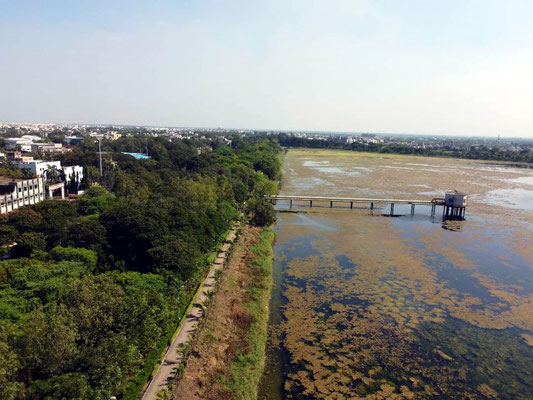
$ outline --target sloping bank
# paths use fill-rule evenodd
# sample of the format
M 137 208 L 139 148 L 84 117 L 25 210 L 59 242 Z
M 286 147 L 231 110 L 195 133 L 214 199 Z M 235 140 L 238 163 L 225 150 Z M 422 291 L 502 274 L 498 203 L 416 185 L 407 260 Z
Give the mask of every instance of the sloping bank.
M 183 373 L 178 379 L 172 396 L 176 399 L 256 399 L 258 386 L 264 367 L 268 320 L 268 306 L 273 283 L 272 274 L 274 230 L 270 228 L 248 227 L 245 227 L 221 276 L 215 293 L 207 310 L 207 314 L 190 353 Z

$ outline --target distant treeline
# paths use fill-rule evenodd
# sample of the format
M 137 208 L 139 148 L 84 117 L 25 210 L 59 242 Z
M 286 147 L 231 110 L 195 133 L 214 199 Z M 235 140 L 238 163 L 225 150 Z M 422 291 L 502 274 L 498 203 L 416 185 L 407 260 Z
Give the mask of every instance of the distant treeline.
M 83 164 L 86 168 L 85 184 L 88 188 L 78 201 L 46 201 L 0 217 L 0 238 L 2 254 L 9 259 L 0 262 L 0 398 L 4 400 L 23 399 L 108 399 L 113 395 L 135 400 L 176 325 L 178 308 L 183 312 L 188 299 L 205 272 L 209 255 L 228 229 L 245 202 L 255 223 L 272 223 L 272 210 L 258 195 L 276 192 L 281 173 L 280 148 L 275 139 L 235 137 L 230 145 L 216 141 L 170 141 L 160 138 L 128 137 L 104 144 L 103 185 L 94 185 L 99 179 L 97 144 L 89 141 L 62 157 L 63 164 Z M 148 149 L 152 159 L 138 160 L 118 152 L 140 150 Z
M 289 147 L 319 148 L 381 153 L 405 154 L 431 156 L 473 159 L 516 162 L 533 163 L 533 153 L 527 150 L 523 150 L 519 152 L 509 151 L 505 151 L 484 146 L 472 146 L 468 149 L 455 149 L 448 147 L 444 147 L 440 149 L 420 148 L 416 148 L 409 145 L 397 143 L 358 143 L 360 142 L 349 143 L 333 140 L 319 140 L 307 138 L 303 138 L 281 133 L 277 135 L 279 142 L 282 146 Z

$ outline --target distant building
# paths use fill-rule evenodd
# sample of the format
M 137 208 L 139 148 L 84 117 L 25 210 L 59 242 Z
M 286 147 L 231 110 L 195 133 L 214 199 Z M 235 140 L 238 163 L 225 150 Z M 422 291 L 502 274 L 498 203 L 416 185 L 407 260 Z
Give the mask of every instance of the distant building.
M 213 151 L 211 146 L 203 146 L 198 148 L 197 149 L 197 154 L 200 155 L 205 153 Z
M 32 179 L 18 179 L 6 177 L 0 177 L 0 214 L 5 214 L 24 206 L 38 203 L 45 199 L 45 189 L 44 178 L 40 177 Z
M 71 145 L 78 145 L 84 140 L 83 137 L 71 136 L 66 136 L 64 140 L 65 143 Z
M 18 150 L 19 146 L 21 151 L 27 152 L 31 152 L 31 150 L 32 140 L 23 138 L 5 138 L 4 141 L 5 148 L 8 150 Z
M 43 138 L 39 136 L 35 135 L 24 135 L 20 138 L 23 139 L 28 140 L 32 142 L 40 141 L 44 139 Z
M 9 151 L 5 153 L 5 157 L 7 161 L 9 161 L 14 162 L 12 161 L 21 162 L 26 162 L 33 161 L 33 156 L 21 155 L 23 154 L 19 151 Z
M 119 139 L 122 135 L 122 134 L 116 131 L 109 131 L 104 133 L 104 137 L 109 140 L 115 140 Z
M 37 151 L 46 152 L 63 152 L 63 147 L 61 143 L 35 143 L 31 144 L 31 151 L 34 152 L 39 152 Z
M 104 139 L 111 140 L 111 141 L 119 139 L 122 135 L 122 134 L 116 131 L 108 131 L 104 132 L 93 132 L 89 133 L 89 137 L 90 136 L 97 139 L 97 140 Z

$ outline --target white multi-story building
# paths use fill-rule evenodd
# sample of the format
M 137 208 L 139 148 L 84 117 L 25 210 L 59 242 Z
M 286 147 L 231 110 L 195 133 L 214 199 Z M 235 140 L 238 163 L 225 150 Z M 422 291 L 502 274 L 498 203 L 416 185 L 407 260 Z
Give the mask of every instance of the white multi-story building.
M 34 160 L 32 161 L 24 162 L 20 162 L 17 164 L 20 169 L 28 169 L 34 174 L 40 177 L 45 175 L 46 171 L 53 167 L 55 167 L 59 172 L 61 169 L 61 161 L 48 161 Z
M 68 184 L 74 177 L 74 179 L 78 184 L 82 182 L 83 176 L 83 167 L 77 165 L 75 166 L 66 166 L 62 167 L 62 169 L 65 175 L 65 180 Z
M 0 214 L 5 214 L 24 206 L 38 203 L 45 199 L 45 191 L 44 178 L 40 177 L 32 179 L 17 179 L 6 177 L 0 177 Z
M 15 164 L 21 169 L 29 169 L 31 172 L 39 177 L 43 176 L 46 180 L 50 178 L 49 170 L 54 169 L 61 175 L 61 171 L 64 175 L 64 182 L 68 184 L 72 181 L 72 177 L 79 185 L 83 178 L 83 167 L 77 165 L 73 166 L 66 166 L 62 167 L 60 161 L 49 161 L 33 160 L 31 161 L 23 162 L 19 162 Z

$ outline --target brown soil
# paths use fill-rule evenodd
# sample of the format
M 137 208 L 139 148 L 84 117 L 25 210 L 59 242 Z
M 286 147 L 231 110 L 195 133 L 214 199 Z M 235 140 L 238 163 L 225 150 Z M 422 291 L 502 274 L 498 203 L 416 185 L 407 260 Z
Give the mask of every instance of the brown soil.
M 225 374 L 238 349 L 242 349 L 245 344 L 243 337 L 254 318 L 242 304 L 247 300 L 246 288 L 254 277 L 247 265 L 249 257 L 248 250 L 256 241 L 256 236 L 261 229 L 246 226 L 236 242 L 231 256 L 223 271 L 215 293 L 210 304 L 199 335 L 191 351 L 183 374 L 173 392 L 173 399 L 193 400 L 197 399 L 208 400 L 227 400 L 234 399 L 233 394 L 225 389 L 220 380 Z

